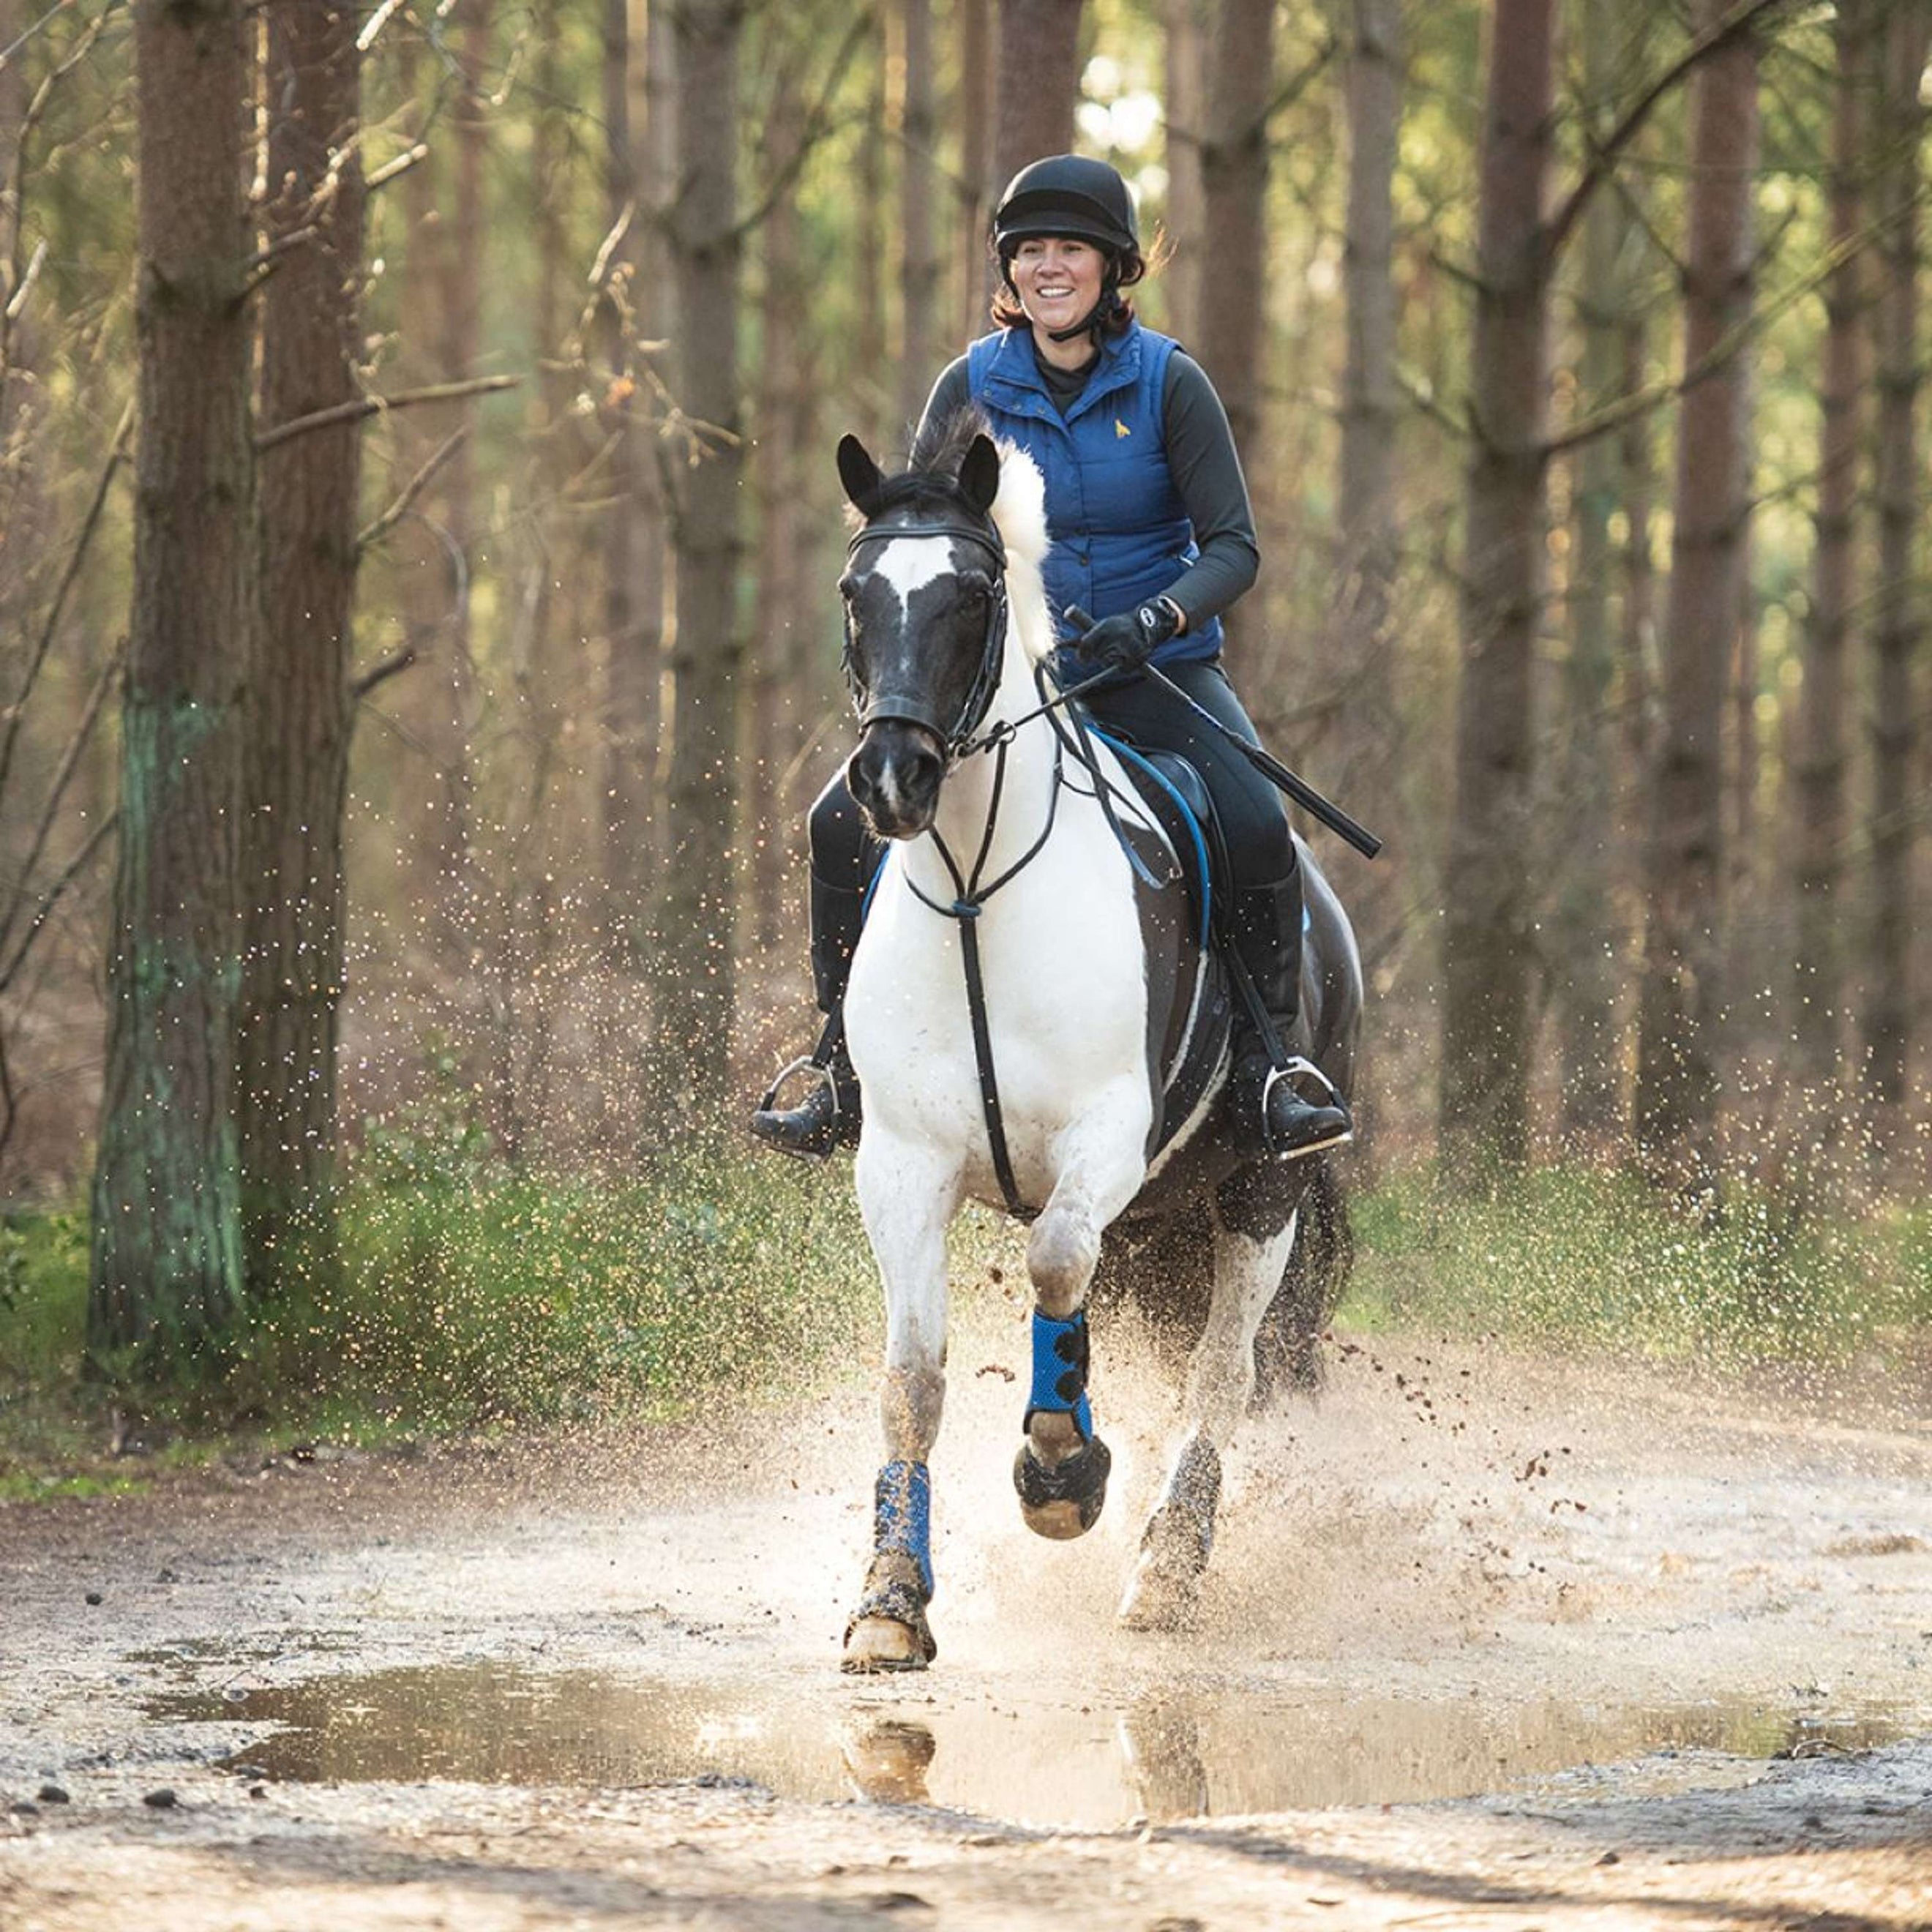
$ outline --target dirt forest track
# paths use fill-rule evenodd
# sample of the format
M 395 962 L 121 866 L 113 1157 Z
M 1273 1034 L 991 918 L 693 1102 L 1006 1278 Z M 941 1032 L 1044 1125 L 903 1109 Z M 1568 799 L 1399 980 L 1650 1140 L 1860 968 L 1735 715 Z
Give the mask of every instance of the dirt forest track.
M 1006 1474 L 1017 1429 L 1020 1323 L 983 1310 L 954 1342 L 949 1414 L 934 1462 L 940 1660 L 922 1678 L 842 1679 L 837 1642 L 861 1567 L 875 1431 L 864 1384 L 695 1426 L 502 1449 L 254 1464 L 181 1479 L 145 1496 L 0 1513 L 0 1924 L 10 1932 L 85 1928 L 986 1927 L 1898 1928 L 1932 1925 L 1932 1430 L 1924 1406 L 1814 1390 L 1696 1388 L 1654 1370 L 1532 1359 L 1414 1338 L 1348 1344 L 1326 1396 L 1255 1425 L 1236 1454 L 1201 1628 L 1185 1638 L 1124 1636 L 1112 1617 L 1168 1414 L 1120 1330 L 1096 1345 L 1096 1396 L 1120 1466 L 1106 1518 L 1082 1544 L 1041 1544 L 1020 1527 Z

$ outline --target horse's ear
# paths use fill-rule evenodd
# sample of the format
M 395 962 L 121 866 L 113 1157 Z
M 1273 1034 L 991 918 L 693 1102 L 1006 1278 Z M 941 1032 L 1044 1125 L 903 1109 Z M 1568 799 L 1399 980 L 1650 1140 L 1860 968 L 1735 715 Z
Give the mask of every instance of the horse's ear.
M 841 481 L 848 498 L 862 514 L 869 518 L 874 512 L 883 478 L 878 466 L 855 436 L 848 434 L 842 438 L 837 448 L 837 464 Z
M 958 479 L 961 491 L 972 508 L 982 514 L 988 511 L 997 495 L 999 484 L 1000 459 L 998 449 L 989 437 L 982 434 L 975 436 L 963 460 Z

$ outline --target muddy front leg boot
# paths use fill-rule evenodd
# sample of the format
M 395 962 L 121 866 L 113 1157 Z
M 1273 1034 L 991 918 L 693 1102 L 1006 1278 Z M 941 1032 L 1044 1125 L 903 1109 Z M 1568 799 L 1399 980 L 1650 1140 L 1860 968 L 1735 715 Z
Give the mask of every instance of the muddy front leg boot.
M 1299 1007 L 1304 909 L 1299 868 L 1270 885 L 1239 889 L 1232 906 L 1235 974 L 1250 980 L 1252 1001 L 1238 986 L 1228 1099 L 1231 1121 L 1241 1143 L 1256 1155 L 1286 1160 L 1337 1144 L 1352 1137 L 1352 1121 L 1345 1100 L 1318 1067 L 1288 1048 Z
M 826 1159 L 837 1148 L 856 1145 L 861 1125 L 860 1088 L 846 1047 L 842 1006 L 852 957 L 862 928 L 864 890 L 830 884 L 814 872 L 810 880 L 811 950 L 818 1006 L 827 1020 L 813 1052 L 782 1068 L 750 1120 L 751 1132 L 759 1141 L 780 1151 L 806 1159 Z M 794 1077 L 812 1076 L 813 1083 L 799 1105 L 782 1109 L 776 1106 L 780 1091 Z

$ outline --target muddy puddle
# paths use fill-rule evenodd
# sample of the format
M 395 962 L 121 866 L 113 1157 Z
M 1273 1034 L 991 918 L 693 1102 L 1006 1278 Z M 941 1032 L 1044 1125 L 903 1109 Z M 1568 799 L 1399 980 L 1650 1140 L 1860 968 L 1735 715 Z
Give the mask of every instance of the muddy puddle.
M 291 1685 L 185 1690 L 154 1698 L 148 1714 L 166 1720 L 266 1726 L 229 1760 L 280 1781 L 409 1783 L 433 1779 L 557 1786 L 636 1787 L 700 1778 L 749 1783 L 792 1798 L 926 1803 L 1030 1826 L 1102 1830 L 1132 1821 L 1428 1800 L 1500 1790 L 1554 1773 L 1640 1760 L 1634 1784 L 1652 1789 L 1749 1777 L 1753 1761 L 1862 1749 L 1893 1740 L 1911 1728 L 1900 1714 L 1873 1709 L 1826 1714 L 1758 1703 L 1592 1711 L 1551 1701 L 1498 1710 L 1478 1700 L 1429 1702 L 1172 1682 L 1082 1702 L 950 1691 L 943 1700 L 890 1686 L 648 1678 L 602 1673 L 542 1671 L 493 1662 L 327 1677 Z

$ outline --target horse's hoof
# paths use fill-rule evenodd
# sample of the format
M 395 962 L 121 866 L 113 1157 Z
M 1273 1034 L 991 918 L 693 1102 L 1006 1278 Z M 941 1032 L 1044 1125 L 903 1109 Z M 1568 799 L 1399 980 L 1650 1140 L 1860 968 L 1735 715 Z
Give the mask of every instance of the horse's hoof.
M 902 1580 L 876 1582 L 868 1587 L 846 1630 L 841 1669 L 850 1674 L 922 1670 L 937 1655 L 937 1646 L 927 1618 L 925 1601 L 919 1590 Z
M 1198 1618 L 1201 1588 L 1212 1534 L 1183 1508 L 1169 1503 L 1155 1512 L 1143 1534 L 1141 1550 L 1123 1595 L 1118 1616 L 1122 1627 L 1136 1632 L 1171 1632 L 1190 1629 Z
M 1022 1443 L 1014 1466 L 1014 1479 L 1024 1522 L 1034 1533 L 1051 1540 L 1070 1540 L 1084 1534 L 1098 1520 L 1104 1506 L 1112 1456 L 1103 1441 L 1094 1436 L 1072 1454 L 1049 1468 L 1040 1462 L 1028 1444 Z
M 840 1669 L 848 1675 L 924 1671 L 933 1653 L 929 1633 L 886 1616 L 868 1616 L 855 1618 L 847 1634 Z

